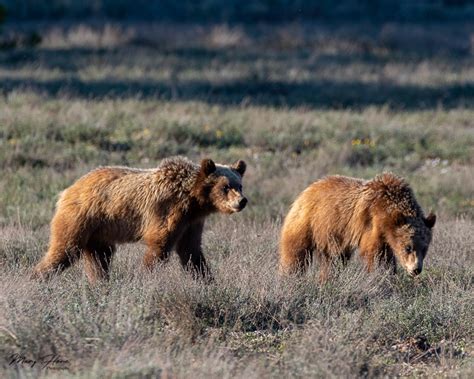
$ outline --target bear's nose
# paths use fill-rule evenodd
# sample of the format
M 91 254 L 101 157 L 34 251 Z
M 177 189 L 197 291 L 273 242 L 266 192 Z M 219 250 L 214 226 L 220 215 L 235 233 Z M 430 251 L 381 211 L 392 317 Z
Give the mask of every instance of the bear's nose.
M 242 209 L 245 207 L 248 201 L 244 196 L 241 200 L 240 198 L 239 204 L 239 208 Z

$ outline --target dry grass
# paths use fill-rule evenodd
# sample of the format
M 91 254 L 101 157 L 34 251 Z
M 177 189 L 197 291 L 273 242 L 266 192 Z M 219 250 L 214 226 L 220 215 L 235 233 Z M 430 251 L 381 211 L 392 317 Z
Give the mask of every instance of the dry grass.
M 0 352 L 3 377 L 27 377 L 294 377 L 469 376 L 474 368 L 473 292 L 474 132 L 472 51 L 445 37 L 461 35 L 469 40 L 470 26 L 444 26 L 429 34 L 424 28 L 392 25 L 376 29 L 365 26 L 206 26 L 146 25 L 72 26 L 42 25 L 43 44 L 36 49 L 0 51 L 0 203 Z M 249 167 L 243 185 L 250 202 L 247 210 L 235 216 L 213 216 L 205 229 L 204 247 L 217 281 L 206 285 L 185 275 L 176 260 L 148 275 L 139 268 L 143 249 L 140 245 L 122 245 L 113 264 L 111 281 L 98 287 L 89 287 L 79 265 L 46 284 L 28 280 L 29 271 L 46 249 L 49 223 L 57 194 L 88 169 L 112 163 L 152 168 L 161 157 L 182 153 L 196 160 L 207 155 L 221 162 L 245 159 Z M 276 275 L 278 235 L 282 219 L 294 197 L 312 181 L 325 174 L 340 173 L 368 178 L 385 169 L 408 177 L 423 207 L 437 211 L 439 219 L 424 273 L 415 281 L 400 272 L 396 277 L 381 271 L 367 275 L 358 259 L 345 268 L 337 267 L 329 283 L 321 288 L 316 281 L 317 266 L 301 279 L 283 280 Z M 28 362 L 10 366 L 12 353 L 36 360 L 49 353 L 69 362 L 29 368 Z M 406 35 L 442 41 L 442 50 L 413 48 L 423 42 L 403 42 Z
M 427 264 L 426 273 L 416 282 L 402 274 L 395 277 L 381 271 L 368 275 L 358 261 L 339 271 L 328 284 L 321 288 L 316 284 L 316 273 L 313 269 L 306 277 L 293 281 L 281 281 L 276 275 L 276 242 L 279 227 L 278 223 L 253 225 L 242 223 L 238 217 L 221 220 L 216 217 L 210 224 L 204 244 L 216 276 L 216 283 L 205 285 L 185 276 L 176 261 L 151 275 L 135 269 L 140 263 L 141 249 L 134 246 L 123 247 L 118 253 L 110 283 L 90 288 L 78 267 L 44 285 L 27 279 L 28 268 L 43 252 L 45 233 L 17 229 L 13 234 L 6 229 L 2 238 L 2 338 L 2 355 L 20 353 L 32 358 L 55 353 L 68 360 L 70 375 L 99 376 L 160 374 L 183 377 L 336 376 L 372 376 L 415 373 L 467 374 L 472 367 L 472 340 L 473 282 L 471 221 L 444 222 L 439 226 Z M 30 370 L 20 364 L 20 373 L 51 375 L 52 371 Z M 11 374 L 12 367 L 4 367 Z

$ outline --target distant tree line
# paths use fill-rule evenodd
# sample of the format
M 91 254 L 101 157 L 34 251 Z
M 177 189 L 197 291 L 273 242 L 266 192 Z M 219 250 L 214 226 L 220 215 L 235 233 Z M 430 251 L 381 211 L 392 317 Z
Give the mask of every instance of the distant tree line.
M 7 10 L 8 20 L 80 19 L 91 18 L 103 18 L 123 20 L 150 20 L 204 22 L 253 22 L 266 21 L 274 22 L 304 20 L 332 20 L 393 21 L 428 21 L 451 20 L 474 20 L 474 0 L 312 0 L 179 0 L 42 0 L 0 0 Z

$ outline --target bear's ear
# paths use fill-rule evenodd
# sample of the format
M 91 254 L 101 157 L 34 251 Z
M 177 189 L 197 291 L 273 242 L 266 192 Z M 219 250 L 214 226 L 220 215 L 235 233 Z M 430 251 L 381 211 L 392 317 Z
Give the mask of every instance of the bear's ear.
M 246 170 L 246 164 L 244 161 L 240 160 L 238 160 L 238 161 L 234 163 L 231 167 L 231 168 L 239 173 L 242 178 Z
M 425 225 L 429 228 L 433 228 L 436 222 L 436 215 L 434 213 L 430 212 L 429 214 L 424 220 Z
M 202 173 L 206 176 L 207 176 L 215 172 L 216 170 L 216 166 L 214 162 L 210 159 L 203 159 L 201 162 L 201 173 Z

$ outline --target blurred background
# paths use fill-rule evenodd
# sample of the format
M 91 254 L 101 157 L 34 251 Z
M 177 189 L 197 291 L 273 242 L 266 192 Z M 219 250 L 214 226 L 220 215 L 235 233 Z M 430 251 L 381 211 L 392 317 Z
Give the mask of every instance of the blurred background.
M 57 0 L 45 2 L 0 0 L 0 58 L 0 163 L 5 174 L 0 184 L 4 223 L 22 213 L 34 226 L 47 223 L 56 194 L 75 177 L 100 164 L 122 164 L 149 167 L 165 156 L 182 153 L 196 160 L 209 155 L 221 160 L 244 158 L 250 162 L 249 191 L 256 204 L 247 211 L 248 217 L 281 218 L 296 193 L 321 175 L 336 173 L 370 177 L 383 170 L 392 170 L 411 179 L 424 205 L 452 215 L 473 215 L 474 181 L 471 168 L 474 161 L 473 106 L 474 94 L 474 0 L 375 1 L 357 0 L 327 1 L 161 1 Z M 281 183 L 282 174 L 289 178 Z
M 335 2 L 328 0 L 311 1 L 297 0 L 254 0 L 243 2 L 236 0 L 175 1 L 169 0 L 86 0 L 82 1 L 70 0 L 55 0 L 47 1 L 25 0 L 21 1 L 11 0 L 2 1 L 14 20 L 30 20 L 66 18 L 70 19 L 99 18 L 111 18 L 119 20 L 185 21 L 204 22 L 282 22 L 307 20 L 314 21 L 366 21 L 375 22 L 398 21 L 451 21 L 468 20 L 474 16 L 474 2 L 470 0 L 344 0 Z

